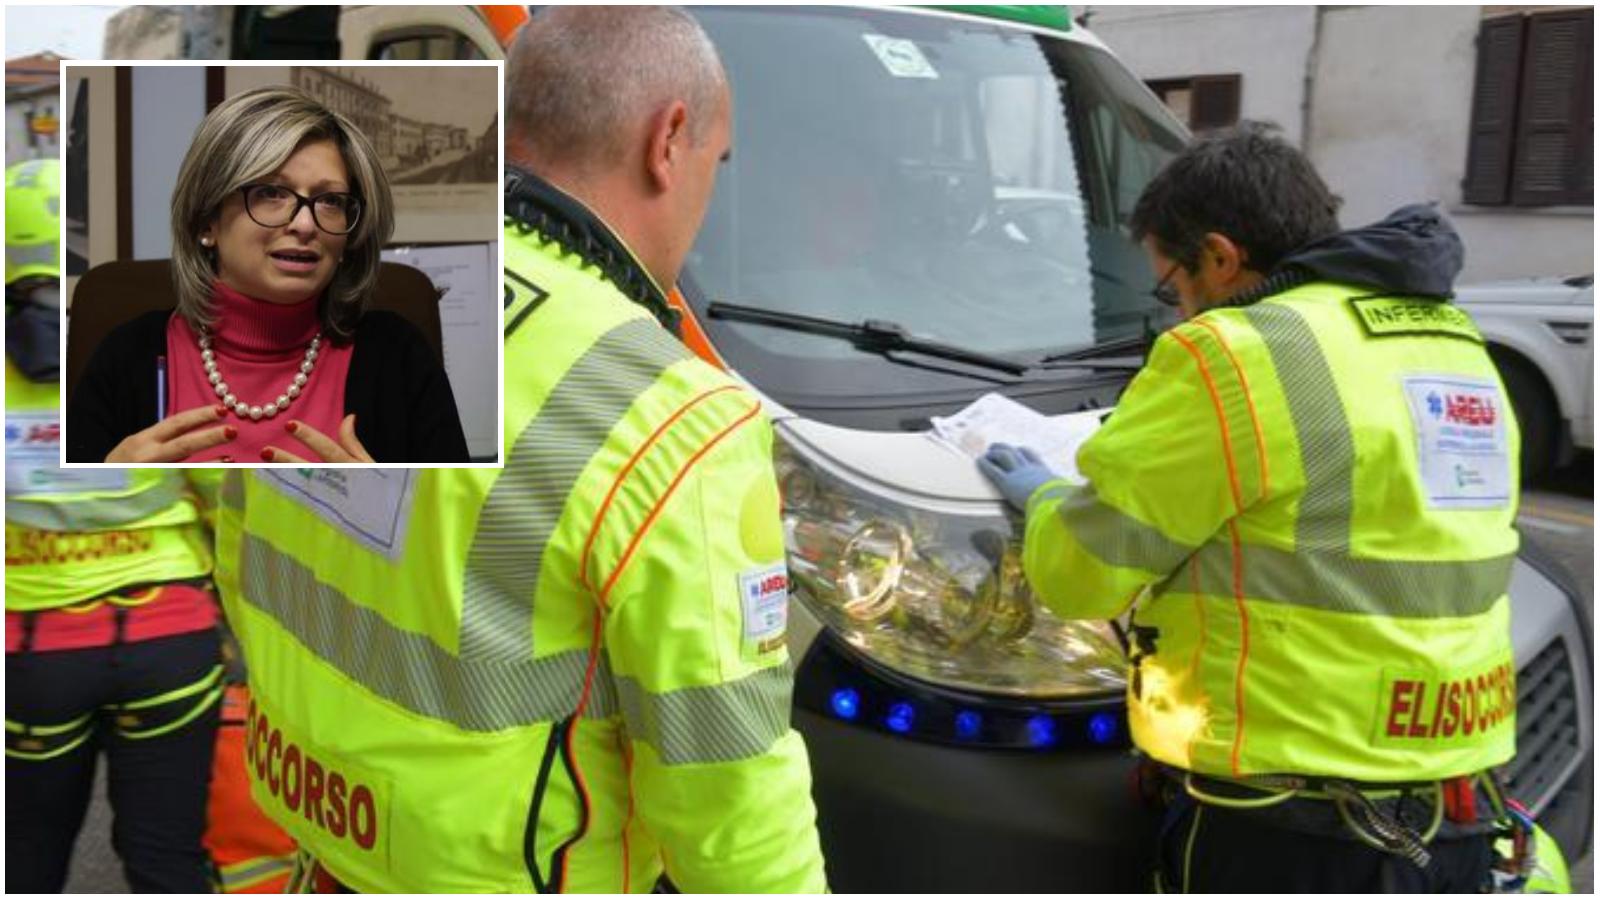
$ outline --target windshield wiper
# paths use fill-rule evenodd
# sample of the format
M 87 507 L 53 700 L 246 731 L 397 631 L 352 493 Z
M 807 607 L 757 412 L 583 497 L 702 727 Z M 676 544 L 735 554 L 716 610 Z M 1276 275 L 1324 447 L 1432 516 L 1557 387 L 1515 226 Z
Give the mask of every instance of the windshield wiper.
M 1033 366 L 1001 357 L 968 350 L 957 346 L 911 336 L 903 326 L 891 321 L 872 319 L 854 323 L 721 302 L 711 302 L 705 310 L 710 317 L 738 321 L 848 340 L 862 351 L 886 354 L 897 351 L 908 351 L 1021 376 Z
M 1146 317 L 1144 329 L 1140 335 L 1114 339 L 1048 355 L 1037 361 L 1036 366 L 1047 367 L 1054 363 L 1066 363 L 1075 364 L 1097 360 L 1103 357 L 1129 356 L 1129 351 L 1136 351 L 1141 358 L 1157 336 Z

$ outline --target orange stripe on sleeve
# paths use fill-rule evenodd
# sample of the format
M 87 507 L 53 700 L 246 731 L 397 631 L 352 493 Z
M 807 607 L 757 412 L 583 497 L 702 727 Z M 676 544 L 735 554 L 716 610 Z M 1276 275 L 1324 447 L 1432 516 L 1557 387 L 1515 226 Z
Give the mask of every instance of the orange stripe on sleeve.
M 1169 332 L 1194 358 L 1211 397 L 1219 426 L 1230 484 L 1231 493 L 1235 504 L 1236 513 L 1243 510 L 1238 474 L 1235 466 L 1231 440 L 1225 412 L 1218 390 L 1203 355 L 1193 343 L 1175 329 Z
M 1202 317 L 1194 322 L 1212 333 L 1233 367 L 1242 389 L 1253 428 L 1260 468 L 1261 482 L 1259 499 L 1264 500 L 1268 492 L 1268 464 L 1264 441 L 1264 431 L 1253 401 L 1253 395 L 1243 368 L 1239 363 L 1230 346 L 1214 323 L 1207 321 Z
M 746 412 L 716 435 L 688 460 L 663 493 L 631 540 L 614 569 L 596 597 L 603 608 L 610 591 L 631 560 L 641 541 L 651 528 L 669 499 L 695 464 L 728 435 L 757 416 L 761 410 L 761 405 L 757 402 Z
M 656 428 L 654 432 L 638 447 L 626 463 L 618 472 L 601 505 L 597 510 L 581 554 L 578 568 L 580 584 L 593 594 L 593 589 L 588 579 L 589 561 L 594 543 L 604 519 L 620 487 L 640 459 L 674 423 L 683 417 L 690 409 L 717 394 L 738 389 L 738 385 L 723 385 L 693 397 Z

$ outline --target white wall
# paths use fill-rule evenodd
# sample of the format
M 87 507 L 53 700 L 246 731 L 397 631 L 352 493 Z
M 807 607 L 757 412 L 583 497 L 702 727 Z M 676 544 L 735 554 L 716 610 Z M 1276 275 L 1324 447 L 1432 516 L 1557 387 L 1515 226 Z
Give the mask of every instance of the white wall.
M 58 94 L 50 90 L 6 99 L 6 136 L 5 161 L 7 165 L 24 160 L 36 158 L 56 158 L 59 154 L 59 132 L 55 135 L 33 135 L 29 128 L 29 120 L 38 115 L 54 116 L 60 120 L 57 114 Z
M 1310 7 L 1153 6 L 1088 6 L 1089 28 L 1144 81 L 1236 72 L 1241 75 L 1241 116 L 1278 123 L 1290 141 L 1300 144 L 1303 118 L 1302 105 L 1307 60 L 1312 44 L 1316 12 Z
M 136 66 L 131 68 L 132 130 L 132 234 L 134 259 L 163 259 L 171 256 L 171 199 L 179 168 L 196 129 L 205 114 L 205 67 Z
M 1437 200 L 1461 230 L 1467 253 L 1462 282 L 1541 275 L 1569 275 L 1593 272 L 1593 210 L 1513 210 L 1464 206 L 1461 185 L 1466 165 L 1480 8 L 1455 6 L 1417 7 L 1335 7 L 1324 11 L 1311 110 L 1311 158 L 1325 179 L 1346 201 L 1340 216 L 1346 227 L 1374 221 L 1406 202 Z

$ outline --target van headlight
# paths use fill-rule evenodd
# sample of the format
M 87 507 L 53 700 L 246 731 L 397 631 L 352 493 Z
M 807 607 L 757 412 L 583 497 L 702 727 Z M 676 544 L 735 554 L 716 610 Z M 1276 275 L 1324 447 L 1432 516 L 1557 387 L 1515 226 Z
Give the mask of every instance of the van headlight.
M 805 460 L 781 435 L 775 443 L 775 463 L 783 499 L 792 591 L 833 633 L 877 663 L 914 678 L 967 691 L 1039 699 L 1122 693 L 1125 684 L 1123 652 L 1107 622 L 1062 620 L 1038 603 L 1023 578 L 1017 528 L 1004 516 L 958 516 L 910 508 L 856 489 Z

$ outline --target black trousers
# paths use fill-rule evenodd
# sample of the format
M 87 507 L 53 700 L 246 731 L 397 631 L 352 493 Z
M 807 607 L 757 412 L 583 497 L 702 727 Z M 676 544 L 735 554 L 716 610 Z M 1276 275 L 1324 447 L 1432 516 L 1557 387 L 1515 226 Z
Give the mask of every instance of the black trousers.
M 1160 850 L 1160 888 L 1166 892 L 1205 893 L 1221 892 L 1246 893 L 1332 892 L 1381 893 L 1477 893 L 1488 882 L 1493 850 L 1489 835 L 1435 841 L 1428 846 L 1432 858 L 1427 869 L 1344 836 L 1309 834 L 1284 828 L 1247 811 L 1185 801 L 1163 832 Z
M 135 739 L 122 735 L 106 706 L 156 697 L 202 680 L 221 660 L 218 632 L 210 630 L 103 648 L 7 654 L 5 713 L 9 721 L 32 725 L 62 724 L 94 712 L 94 732 L 86 742 L 62 755 L 38 761 L 7 757 L 5 888 L 7 892 L 59 892 L 65 885 L 72 849 L 89 805 L 99 753 L 107 756 L 109 797 L 113 812 L 112 845 L 122 861 L 129 885 L 135 892 L 211 892 L 209 860 L 202 846 L 219 703 L 179 728 L 157 736 Z

